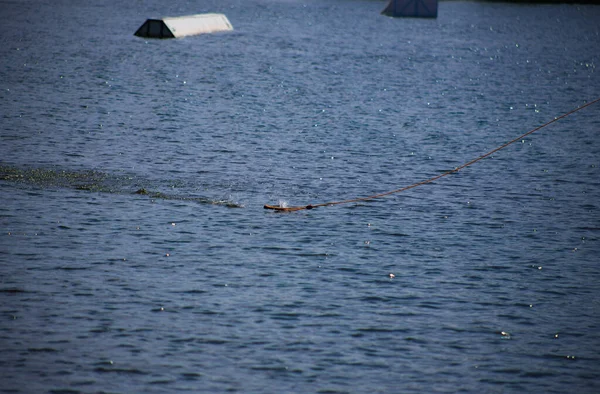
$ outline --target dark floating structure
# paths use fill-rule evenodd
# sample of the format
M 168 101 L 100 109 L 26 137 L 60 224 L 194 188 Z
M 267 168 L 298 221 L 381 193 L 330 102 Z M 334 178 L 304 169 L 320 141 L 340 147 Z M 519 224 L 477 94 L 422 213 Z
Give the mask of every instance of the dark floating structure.
M 177 17 L 167 17 L 160 19 L 149 19 L 133 34 L 136 36 L 150 38 L 176 38 L 207 33 L 211 33 L 223 31 L 229 31 L 233 30 L 232 25 L 224 14 L 200 14 Z
M 438 4 L 438 0 L 390 0 L 386 8 L 382 12 L 383 15 L 394 17 L 412 17 L 433 18 L 437 18 Z

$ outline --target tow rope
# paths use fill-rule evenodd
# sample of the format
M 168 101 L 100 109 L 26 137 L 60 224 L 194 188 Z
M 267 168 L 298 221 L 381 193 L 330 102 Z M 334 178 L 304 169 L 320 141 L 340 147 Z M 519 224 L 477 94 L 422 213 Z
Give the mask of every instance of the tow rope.
M 288 212 L 304 210 L 308 210 L 320 207 L 330 206 L 357 202 L 371 200 L 398 193 L 420 186 L 431 183 L 441 178 L 448 176 L 474 164 L 479 161 L 509 146 L 510 145 L 551 124 L 600 101 L 600 97 L 594 100 L 549 121 L 537 127 L 474 159 L 460 166 L 436 176 L 398 189 L 369 196 L 337 201 L 299 206 L 288 207 L 286 206 L 265 204 L 263 208 L 278 211 Z

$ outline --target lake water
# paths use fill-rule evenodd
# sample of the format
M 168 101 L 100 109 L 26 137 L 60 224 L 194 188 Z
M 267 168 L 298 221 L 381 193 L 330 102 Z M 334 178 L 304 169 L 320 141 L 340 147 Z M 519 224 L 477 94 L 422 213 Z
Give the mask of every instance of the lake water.
M 4 393 L 188 392 L 303 393 L 481 392 L 598 393 L 600 387 L 600 103 L 590 106 L 449 177 L 386 198 L 289 213 L 263 210 L 263 204 L 305 205 L 363 197 L 400 188 L 451 170 L 558 116 L 600 97 L 600 6 L 441 2 L 437 19 L 394 19 L 379 15 L 387 2 L 354 0 L 108 1 L 83 2 L 38 0 L 24 2 L 0 1 L 0 391 Z M 148 17 L 224 12 L 235 28 L 233 32 L 166 40 L 146 40 L 132 35 Z

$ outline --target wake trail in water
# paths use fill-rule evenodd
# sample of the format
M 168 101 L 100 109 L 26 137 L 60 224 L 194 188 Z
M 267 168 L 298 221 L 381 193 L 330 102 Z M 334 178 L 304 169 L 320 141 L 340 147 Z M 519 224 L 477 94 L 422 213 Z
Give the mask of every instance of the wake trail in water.
M 93 170 L 87 170 L 77 171 L 41 168 L 32 168 L 26 169 L 0 164 L 0 181 L 5 181 L 26 184 L 43 189 L 56 188 L 63 188 L 100 193 L 142 195 L 147 196 L 152 199 L 188 201 L 202 204 L 223 206 L 231 208 L 243 208 L 244 205 L 229 199 L 194 196 L 172 193 L 166 193 L 159 191 L 140 187 L 140 184 L 149 184 L 150 182 L 139 179 L 141 178 L 126 175 L 118 176 Z

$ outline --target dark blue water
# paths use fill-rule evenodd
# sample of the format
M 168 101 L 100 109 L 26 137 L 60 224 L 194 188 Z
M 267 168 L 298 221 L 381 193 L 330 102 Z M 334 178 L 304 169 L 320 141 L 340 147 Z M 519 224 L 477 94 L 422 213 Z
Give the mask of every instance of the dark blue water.
M 590 106 L 447 178 L 383 199 L 284 214 L 263 210 L 263 204 L 304 205 L 366 196 L 403 187 L 450 170 L 562 114 L 600 97 L 600 6 L 441 2 L 437 20 L 393 19 L 379 15 L 386 1 L 308 0 L 85 2 L 31 0 L 0 3 L 0 392 L 275 392 L 474 392 L 599 392 L 600 384 L 600 104 Z M 147 17 L 174 16 L 204 12 L 225 12 L 235 31 L 159 42 L 132 36 Z

